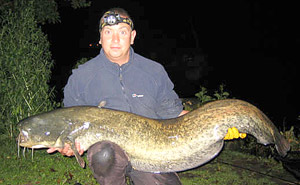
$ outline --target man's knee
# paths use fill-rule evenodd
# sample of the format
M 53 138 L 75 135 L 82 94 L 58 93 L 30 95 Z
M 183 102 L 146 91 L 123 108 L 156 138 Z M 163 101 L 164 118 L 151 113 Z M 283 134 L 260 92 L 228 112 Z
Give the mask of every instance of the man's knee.
M 89 148 L 88 151 L 88 156 L 89 166 L 97 175 L 104 176 L 111 175 L 108 173 L 122 173 L 125 169 L 128 164 L 129 164 L 127 155 L 126 155 L 125 151 L 116 144 L 112 142 L 108 141 L 103 141 L 96 143 Z
M 89 164 L 90 168 L 94 171 L 95 174 L 102 176 L 106 176 L 106 174 L 110 172 L 111 169 L 115 162 L 115 152 L 111 143 L 107 142 L 98 142 L 90 147 L 88 151 L 88 156 Z

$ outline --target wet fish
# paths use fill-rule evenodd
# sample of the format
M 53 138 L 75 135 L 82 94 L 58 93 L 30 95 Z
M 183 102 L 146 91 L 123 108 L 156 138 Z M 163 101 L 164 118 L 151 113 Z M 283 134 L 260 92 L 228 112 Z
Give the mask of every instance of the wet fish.
M 241 132 L 250 134 L 257 138 L 257 142 L 265 145 L 270 144 L 274 144 L 278 152 L 281 156 L 285 156 L 290 149 L 290 145 L 266 115 L 256 107 L 244 101 L 233 99 L 227 99 L 210 102 L 193 111 L 183 116 L 174 119 L 158 120 L 147 118 L 126 112 L 90 106 L 78 106 L 59 109 L 33 116 L 23 120 L 18 124 L 20 132 L 19 139 L 19 146 L 31 148 L 41 148 L 58 147 L 63 148 L 65 143 L 69 143 L 74 151 L 77 160 L 83 168 L 85 163 L 78 153 L 75 147 L 75 141 L 79 142 L 82 148 L 86 151 L 93 144 L 100 141 L 108 140 L 117 144 L 126 151 L 132 165 L 137 170 L 151 172 L 170 172 L 181 171 L 197 167 L 208 162 L 216 156 L 222 149 L 224 142 L 224 138 L 229 128 L 235 127 Z

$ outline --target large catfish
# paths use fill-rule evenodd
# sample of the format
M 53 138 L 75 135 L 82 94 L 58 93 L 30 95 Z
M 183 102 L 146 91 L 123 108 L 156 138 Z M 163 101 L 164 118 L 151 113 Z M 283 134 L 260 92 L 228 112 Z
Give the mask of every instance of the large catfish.
M 158 120 L 147 118 L 126 112 L 90 106 L 79 106 L 63 108 L 33 116 L 23 120 L 19 124 L 20 134 L 18 140 L 20 146 L 31 148 L 36 148 L 63 147 L 65 143 L 69 143 L 75 152 L 76 159 L 82 167 L 85 165 L 84 161 L 78 153 L 75 147 L 75 141 L 80 143 L 80 145 L 84 150 L 88 150 L 90 146 L 97 142 L 107 140 L 118 144 L 127 154 L 134 169 L 142 171 L 153 172 L 170 172 L 181 171 L 193 168 L 208 162 L 216 156 L 222 149 L 224 142 L 224 138 L 229 128 L 235 127 L 241 132 L 250 134 L 257 138 L 257 142 L 264 144 L 274 144 L 278 152 L 281 156 L 285 156 L 290 148 L 290 145 L 264 113 L 254 106 L 244 101 L 233 99 L 226 99 L 208 103 L 193 111 L 183 116 L 174 119 Z

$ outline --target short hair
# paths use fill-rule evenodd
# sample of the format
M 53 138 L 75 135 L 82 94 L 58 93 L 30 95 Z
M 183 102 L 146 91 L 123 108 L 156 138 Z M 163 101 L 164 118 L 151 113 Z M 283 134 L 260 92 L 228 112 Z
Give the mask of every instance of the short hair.
M 101 25 L 103 24 L 104 20 L 105 13 L 109 11 L 115 12 L 115 13 L 120 15 L 121 17 L 128 18 L 132 20 L 129 14 L 125 9 L 117 7 L 113 7 L 115 8 L 112 8 L 107 11 L 105 11 L 105 12 L 100 19 L 99 24 L 99 32 L 101 32 Z

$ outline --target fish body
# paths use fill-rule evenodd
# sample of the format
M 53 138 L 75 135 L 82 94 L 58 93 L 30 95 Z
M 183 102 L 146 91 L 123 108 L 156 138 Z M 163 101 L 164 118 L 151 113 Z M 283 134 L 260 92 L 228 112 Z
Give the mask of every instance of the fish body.
M 27 118 L 19 123 L 20 134 L 19 137 L 19 145 L 24 147 L 33 148 L 43 148 L 56 147 L 63 148 L 65 143 L 69 143 L 74 151 L 77 159 L 81 166 L 84 166 L 84 162 L 79 155 L 75 147 L 75 141 L 80 143 L 80 146 L 85 150 L 95 143 L 101 141 L 110 141 L 116 143 L 125 151 L 129 158 L 130 162 L 134 169 L 142 171 L 159 173 L 181 171 L 197 167 L 208 162 L 216 156 L 222 149 L 224 142 L 224 138 L 229 128 L 235 127 L 241 132 L 250 134 L 257 138 L 257 142 L 264 144 L 275 144 L 277 150 L 280 155 L 285 156 L 287 152 L 290 148 L 289 144 L 274 125 L 267 117 L 264 113 L 254 106 L 244 101 L 232 99 L 210 102 L 191 112 L 178 118 L 161 120 L 152 119 L 126 112 L 90 106 L 78 106 L 58 109 Z

